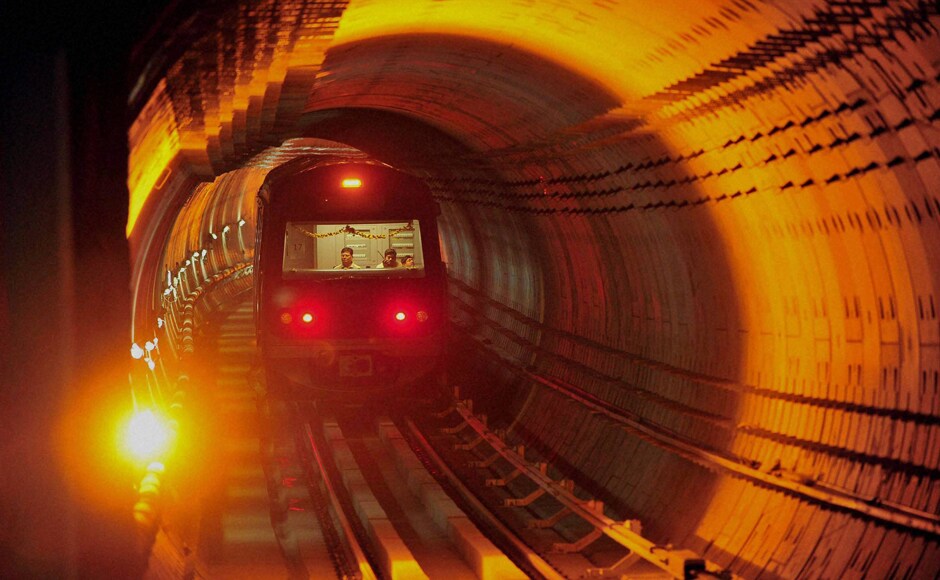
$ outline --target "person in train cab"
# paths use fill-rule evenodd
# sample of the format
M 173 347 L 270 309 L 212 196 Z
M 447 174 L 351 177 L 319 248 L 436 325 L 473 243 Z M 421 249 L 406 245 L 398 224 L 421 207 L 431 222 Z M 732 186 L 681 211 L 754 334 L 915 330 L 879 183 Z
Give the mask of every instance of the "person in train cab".
M 385 250 L 382 263 L 376 266 L 376 268 L 398 268 L 397 252 L 394 248 L 390 248 Z
M 333 268 L 336 269 L 361 269 L 361 267 L 353 262 L 353 250 L 348 247 L 344 247 L 341 251 L 341 263 Z
M 402 257 L 401 262 L 402 266 L 408 269 L 416 269 L 413 256 L 407 255 Z

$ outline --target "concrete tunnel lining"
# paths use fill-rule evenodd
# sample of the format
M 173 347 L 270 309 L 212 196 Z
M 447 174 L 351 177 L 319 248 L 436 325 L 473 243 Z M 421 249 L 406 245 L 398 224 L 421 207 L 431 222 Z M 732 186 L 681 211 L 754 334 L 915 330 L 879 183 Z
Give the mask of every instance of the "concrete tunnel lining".
M 784 52 L 792 61 L 717 78 L 703 73 L 665 83 L 642 103 L 648 110 L 624 114 L 621 100 L 593 81 L 526 51 L 466 37 L 403 35 L 361 40 L 324 51 L 323 77 L 308 81 L 302 111 L 269 125 L 274 149 L 286 137 L 329 137 L 385 155 L 398 152 L 397 164 L 427 176 L 442 204 L 442 236 L 449 260 L 454 316 L 475 363 L 498 360 L 488 375 L 504 388 L 468 383 L 469 396 L 569 470 L 610 505 L 642 520 L 653 538 L 689 547 L 748 576 L 825 576 L 842 571 L 908 570 L 915 578 L 940 562 L 936 538 L 852 514 L 702 467 L 610 425 L 504 370 L 507 365 L 570 383 L 671 433 L 765 470 L 926 514 L 937 514 L 940 395 L 937 391 L 938 201 L 931 191 L 938 181 L 936 117 L 937 71 L 929 49 L 936 46 L 936 12 L 914 2 L 868 9 L 871 27 L 884 33 L 874 48 L 861 47 L 842 31 Z M 209 174 L 239 172 L 239 152 L 259 152 L 265 146 L 233 131 L 218 134 L 242 145 L 206 144 Z M 811 16 L 838 12 L 836 4 L 816 3 L 784 26 L 757 8 L 769 30 L 813 31 Z M 247 108 L 242 127 L 262 126 L 283 101 L 265 99 L 258 109 Z M 185 198 L 207 172 L 183 156 L 179 165 L 199 178 L 180 181 L 172 194 Z M 379 118 L 400 132 L 383 145 L 365 130 Z M 757 50 L 715 32 L 737 50 L 735 63 L 759 60 Z M 446 141 L 450 155 L 439 162 L 426 154 Z M 916 29 L 905 18 L 926 9 L 926 24 Z M 887 43 L 896 43 L 905 59 L 888 59 Z M 834 529 L 848 529 L 849 541 L 833 539 Z

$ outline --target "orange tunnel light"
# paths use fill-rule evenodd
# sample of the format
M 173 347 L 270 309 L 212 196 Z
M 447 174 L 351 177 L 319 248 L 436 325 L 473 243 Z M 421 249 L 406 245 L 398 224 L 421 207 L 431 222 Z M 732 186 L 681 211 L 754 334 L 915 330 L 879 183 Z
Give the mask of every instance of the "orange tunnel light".
M 173 431 L 168 421 L 149 410 L 145 410 L 134 415 L 128 424 L 124 433 L 124 446 L 129 455 L 135 460 L 149 462 L 161 457 L 167 453 L 172 443 Z

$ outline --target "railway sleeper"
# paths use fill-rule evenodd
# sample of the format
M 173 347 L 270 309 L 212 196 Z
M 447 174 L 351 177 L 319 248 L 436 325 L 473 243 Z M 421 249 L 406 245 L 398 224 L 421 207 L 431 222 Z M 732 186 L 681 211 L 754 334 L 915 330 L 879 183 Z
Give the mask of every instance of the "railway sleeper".
M 497 452 L 495 452 L 485 459 L 481 460 L 474 460 L 467 462 L 470 467 L 485 469 L 488 468 L 492 465 L 499 459 L 503 456 Z
M 485 440 L 483 437 L 477 437 L 467 443 L 463 443 L 455 444 L 454 447 L 455 450 L 472 450 Z
M 392 453 L 397 472 L 427 508 L 436 524 L 447 533 L 459 550 L 465 561 L 480 578 L 495 578 L 520 579 L 526 577 L 507 556 L 488 539 L 446 493 L 417 457 L 393 422 L 379 420 L 379 435 L 386 448 Z
M 618 561 L 607 567 L 588 568 L 585 572 L 585 576 L 590 577 L 608 577 L 615 576 L 621 578 L 642 578 L 645 580 L 664 580 L 674 578 L 673 574 L 664 571 L 645 560 L 634 552 L 630 552 Z
M 561 542 L 552 544 L 552 553 L 580 553 L 591 544 L 603 536 L 603 531 L 599 528 L 595 528 L 577 541 L 565 543 Z
M 571 509 L 565 506 L 563 506 L 560 510 L 548 518 L 538 519 L 533 519 L 527 523 L 527 527 L 534 529 L 545 529 L 552 528 L 560 522 L 563 518 L 572 513 Z
M 508 474 L 500 478 L 489 478 L 485 480 L 485 485 L 489 487 L 505 487 L 523 473 L 518 467 Z
M 453 427 L 444 427 L 440 429 L 441 433 L 451 435 L 459 433 L 470 426 L 465 422 L 463 422 Z
M 377 553 L 376 555 L 385 577 L 392 578 L 429 578 L 397 531 L 368 484 L 339 426 L 334 422 L 325 422 L 324 427 L 325 434 L 330 445 L 333 458 L 340 472 L 343 484 L 348 492 L 359 519 Z
M 504 507 L 524 507 L 531 504 L 546 493 L 544 489 L 538 488 L 524 498 L 515 498 L 505 499 L 503 502 Z

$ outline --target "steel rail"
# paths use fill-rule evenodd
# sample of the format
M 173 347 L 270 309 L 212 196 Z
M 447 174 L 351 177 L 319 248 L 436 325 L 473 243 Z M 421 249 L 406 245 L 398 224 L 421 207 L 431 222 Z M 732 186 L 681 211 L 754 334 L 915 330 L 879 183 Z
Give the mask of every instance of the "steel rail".
M 763 472 L 744 463 L 739 459 L 708 450 L 670 433 L 656 425 L 633 419 L 624 412 L 572 385 L 561 385 L 562 381 L 546 378 L 522 368 L 519 364 L 478 346 L 512 371 L 527 377 L 584 404 L 650 439 L 651 443 L 712 469 L 723 470 L 756 483 L 804 498 L 808 501 L 855 513 L 889 525 L 934 535 L 940 535 L 940 516 L 875 497 L 863 497 L 851 491 L 788 472 Z M 625 353 L 617 353 L 649 368 L 663 367 L 672 374 L 741 392 L 750 392 L 764 396 L 790 396 L 750 386 L 741 386 L 725 380 L 687 372 Z M 823 404 L 841 405 L 847 409 L 872 415 L 886 415 L 895 411 L 888 409 L 864 409 L 848 404 L 802 397 L 797 402 L 819 406 Z M 902 420 L 925 423 L 935 419 L 928 414 L 899 410 Z M 531 325 L 532 319 L 495 302 L 493 306 L 508 313 L 518 320 Z M 514 333 L 508 333 L 484 316 L 484 322 L 517 341 L 521 338 Z M 588 343 L 593 347 L 615 352 L 610 348 Z M 546 329 L 558 333 L 558 329 Z
M 659 546 L 631 528 L 638 527 L 638 521 L 619 522 L 604 515 L 602 504 L 589 500 L 582 500 L 573 495 L 571 482 L 565 480 L 557 481 L 551 478 L 540 468 L 531 464 L 521 455 L 511 448 L 479 419 L 473 415 L 471 407 L 458 401 L 454 408 L 473 430 L 517 470 L 522 472 L 565 507 L 599 531 L 643 559 L 678 579 L 684 579 L 703 573 L 718 575 L 723 573 L 721 566 L 707 561 L 688 550 L 677 550 L 669 546 Z M 739 578 L 731 574 L 730 578 Z M 726 571 L 723 577 L 728 577 Z
M 328 475 L 326 461 L 318 447 L 310 422 L 305 421 L 303 428 L 318 466 L 332 506 L 346 537 L 348 545 L 356 561 L 357 566 L 363 580 L 376 580 L 377 577 L 368 559 L 338 498 L 337 491 L 331 479 Z
M 463 500 L 470 504 L 477 515 L 484 519 L 487 525 L 497 530 L 504 540 L 510 543 L 515 550 L 544 578 L 550 580 L 562 580 L 567 577 L 561 574 L 520 539 L 516 535 L 513 531 L 495 517 L 491 511 L 464 485 L 433 448 L 412 420 L 406 418 L 405 422 L 414 441 L 420 445 L 423 453 L 433 462 L 435 467 L 447 480 L 449 485 L 458 492 Z
M 889 524 L 940 536 L 940 517 L 907 507 L 884 502 L 868 501 L 848 492 L 843 492 L 815 482 L 811 485 L 780 477 L 771 473 L 763 472 L 738 461 L 684 440 L 677 436 L 666 433 L 661 429 L 629 417 L 621 410 L 572 385 L 564 385 L 526 370 L 520 369 L 527 377 L 572 399 L 618 423 L 653 440 L 654 444 L 672 451 L 688 459 L 708 467 L 717 468 L 768 487 L 774 488 L 806 498 L 815 502 L 857 513 Z

